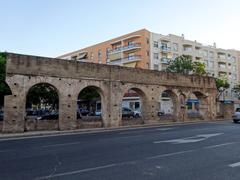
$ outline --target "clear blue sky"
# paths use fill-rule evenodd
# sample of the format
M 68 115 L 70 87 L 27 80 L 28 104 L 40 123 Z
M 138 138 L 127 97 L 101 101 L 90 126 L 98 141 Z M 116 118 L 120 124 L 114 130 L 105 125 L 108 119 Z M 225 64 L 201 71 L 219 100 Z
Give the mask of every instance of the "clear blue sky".
M 240 0 L 119 0 L 121 1 L 113 0 L 0 0 L 0 16 L 1 20 L 0 27 L 0 51 L 5 51 L 54 57 L 70 51 L 76 50 L 120 35 L 140 29 L 145 28 L 153 32 L 164 34 L 170 33 L 180 35 L 184 32 L 186 39 L 196 40 L 205 44 L 212 44 L 216 42 L 218 47 L 240 49 Z

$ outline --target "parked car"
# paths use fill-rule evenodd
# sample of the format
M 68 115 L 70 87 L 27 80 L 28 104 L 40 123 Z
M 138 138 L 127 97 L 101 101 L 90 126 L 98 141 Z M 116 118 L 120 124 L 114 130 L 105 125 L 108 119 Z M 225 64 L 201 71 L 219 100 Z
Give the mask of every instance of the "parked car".
M 132 109 L 125 107 L 123 107 L 122 110 L 122 117 L 126 117 L 133 118 L 134 116 L 134 111 Z
M 3 121 L 4 115 L 3 111 L 0 111 L 0 121 Z
M 240 108 L 237 108 L 233 116 L 232 115 L 233 121 L 234 123 L 238 123 L 240 120 Z
M 95 116 L 101 116 L 101 110 L 96 110 L 95 112 Z
M 89 113 L 89 110 L 81 108 L 80 107 L 78 111 L 82 116 L 86 116 L 89 115 L 90 111 Z
M 141 112 L 137 110 L 132 111 L 134 112 L 134 117 L 137 118 L 141 117 Z

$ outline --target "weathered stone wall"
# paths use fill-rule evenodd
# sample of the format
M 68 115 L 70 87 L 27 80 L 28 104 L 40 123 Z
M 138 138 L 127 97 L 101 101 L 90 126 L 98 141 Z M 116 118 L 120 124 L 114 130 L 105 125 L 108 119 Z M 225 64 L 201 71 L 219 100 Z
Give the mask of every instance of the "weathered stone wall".
M 9 54 L 7 62 L 7 74 L 6 81 L 12 91 L 12 95 L 5 97 L 3 132 L 22 132 L 26 130 L 25 113 L 26 97 L 29 90 L 32 86 L 41 83 L 46 83 L 50 84 L 56 88 L 59 98 L 59 119 L 57 129 L 62 130 L 74 129 L 84 127 L 116 127 L 124 124 L 122 121 L 122 99 L 125 92 L 130 89 L 134 89 L 140 95 L 142 102 L 142 115 L 144 123 L 160 122 L 161 120 L 157 114 L 158 110 L 159 97 L 163 91 L 168 90 L 172 92 L 175 104 L 174 111 L 174 121 L 189 121 L 186 112 L 186 107 L 180 104 L 181 97 L 188 98 L 191 93 L 197 92 L 202 94 L 203 101 L 202 108 L 204 115 L 203 119 L 207 120 L 214 119 L 216 114 L 215 100 L 216 96 L 216 89 L 214 79 L 209 77 L 188 76 L 177 74 L 156 71 L 128 68 L 117 66 L 112 66 L 55 59 L 14 54 Z M 102 110 L 102 123 L 83 124 L 79 122 L 76 117 L 77 99 L 80 91 L 89 86 L 93 86 L 97 88 L 101 96 Z M 52 129 L 57 127 L 46 122 L 45 124 L 36 129 L 42 129 L 47 126 Z M 32 129 L 32 125 L 28 128 Z

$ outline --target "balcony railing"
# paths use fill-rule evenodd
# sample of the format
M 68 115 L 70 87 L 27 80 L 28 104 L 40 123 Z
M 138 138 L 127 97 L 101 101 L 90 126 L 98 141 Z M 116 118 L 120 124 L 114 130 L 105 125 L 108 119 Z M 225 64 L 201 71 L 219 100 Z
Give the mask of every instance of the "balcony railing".
M 123 64 L 124 63 L 128 63 L 132 62 L 139 61 L 142 59 L 140 55 L 133 55 L 135 56 L 130 56 L 123 58 L 121 58 L 110 61 L 110 64 L 117 65 Z
M 171 47 L 161 46 L 161 50 L 164 51 L 171 51 Z
M 113 53 L 123 52 L 121 51 L 126 51 L 138 48 L 141 48 L 141 44 L 139 43 L 133 43 L 135 44 L 126 45 L 128 46 L 123 46 L 116 48 L 115 48 L 111 50 L 110 51 L 111 55 Z
M 162 63 L 166 64 L 170 64 L 171 58 L 162 57 L 161 60 Z

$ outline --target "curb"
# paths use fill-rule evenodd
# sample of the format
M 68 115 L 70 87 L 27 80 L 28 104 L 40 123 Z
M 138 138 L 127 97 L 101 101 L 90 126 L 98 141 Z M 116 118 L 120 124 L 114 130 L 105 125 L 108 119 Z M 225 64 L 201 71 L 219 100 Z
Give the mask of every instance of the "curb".
M 180 125 L 189 125 L 193 124 L 210 123 L 224 122 L 228 122 L 231 120 L 220 119 L 219 120 L 209 121 L 195 121 L 183 122 L 155 123 L 138 125 L 124 126 L 117 127 L 101 128 L 81 129 L 72 130 L 56 131 L 35 131 L 29 132 L 17 133 L 9 134 L 11 133 L 1 134 L 0 132 L 0 141 L 9 140 L 21 139 L 36 138 L 40 137 L 57 136 L 65 135 L 84 134 L 90 134 L 108 132 L 120 131 L 124 131 L 138 129 L 144 129 L 153 127 L 157 127 L 161 126 L 162 127 L 166 127 Z

